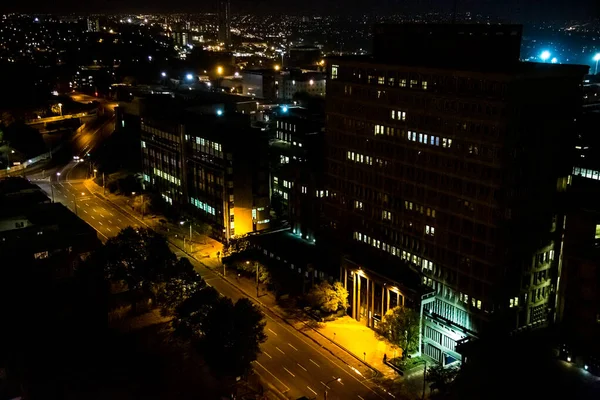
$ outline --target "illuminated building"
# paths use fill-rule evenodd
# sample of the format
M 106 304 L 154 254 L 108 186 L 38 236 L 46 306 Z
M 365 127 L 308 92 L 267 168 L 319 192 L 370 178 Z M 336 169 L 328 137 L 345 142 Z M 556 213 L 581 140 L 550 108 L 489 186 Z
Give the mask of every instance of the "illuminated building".
M 100 30 L 100 24 L 99 19 L 95 18 L 92 18 L 88 17 L 87 20 L 87 31 L 90 32 L 99 32 Z
M 326 90 L 326 81 L 325 74 L 315 71 L 291 70 L 283 73 L 279 76 L 278 83 L 278 98 L 291 101 L 297 93 L 305 93 L 314 96 L 325 96 Z
M 174 99 L 147 99 L 141 119 L 141 139 L 144 186 L 159 193 L 167 203 L 184 210 L 212 226 L 212 236 L 223 241 L 236 236 L 269 228 L 268 148 L 267 139 L 263 130 L 251 127 L 252 112 L 247 109 L 252 104 L 256 113 L 256 102 L 239 102 L 245 98 L 230 96 L 217 96 L 212 100 L 208 98 L 201 101 Z
M 231 43 L 231 19 L 230 0 L 218 0 L 218 41 L 224 43 L 228 47 Z
M 406 304 L 419 310 L 422 304 L 424 319 L 421 351 L 445 365 L 461 359 L 456 347 L 484 334 L 491 320 L 500 321 L 506 331 L 544 326 L 555 320 L 556 289 L 559 282 L 564 215 L 558 207 L 560 183 L 566 181 L 572 169 L 567 158 L 562 156 L 581 106 L 581 81 L 588 68 L 584 66 L 519 62 L 521 27 L 512 25 L 469 25 L 407 24 L 375 26 L 373 55 L 328 58 L 326 150 L 329 191 L 325 211 L 333 234 L 348 256 L 341 276 L 351 294 L 352 316 L 374 327 L 391 304 Z M 411 279 L 416 273 L 421 286 L 417 288 Z M 393 283 L 399 295 L 389 290 Z

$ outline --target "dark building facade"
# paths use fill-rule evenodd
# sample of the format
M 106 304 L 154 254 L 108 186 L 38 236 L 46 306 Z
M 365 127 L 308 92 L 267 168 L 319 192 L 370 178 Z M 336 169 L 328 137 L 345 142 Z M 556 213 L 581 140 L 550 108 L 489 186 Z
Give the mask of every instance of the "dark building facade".
M 155 103 L 148 101 L 142 112 L 141 125 L 141 140 L 144 182 L 147 187 L 159 193 L 168 204 L 187 210 L 194 216 L 211 225 L 213 237 L 223 241 L 248 233 L 269 228 L 268 142 L 265 132 L 251 126 L 252 113 L 247 106 L 252 105 L 256 108 L 256 102 L 202 104 L 193 106 L 194 102 L 178 101 L 171 99 L 163 99 Z M 239 106 L 243 112 L 235 112 Z
M 584 94 L 584 113 L 578 120 L 578 129 L 574 152 L 573 171 L 566 184 L 569 200 L 565 227 L 564 262 L 562 276 L 560 314 L 563 328 L 565 357 L 571 357 L 591 372 L 600 375 L 600 346 L 597 342 L 600 332 L 600 142 L 597 129 L 600 123 L 600 98 L 593 102 L 585 98 L 588 93 Z
M 230 0 L 218 0 L 218 40 L 228 46 L 231 44 L 231 19 Z
M 271 163 L 271 185 L 272 193 L 278 195 L 292 228 L 292 232 L 306 240 L 316 243 L 316 235 L 321 221 L 323 200 L 328 193 L 325 188 L 323 172 L 324 148 L 324 121 L 322 115 L 314 114 L 307 109 L 298 107 L 282 107 L 273 120 L 273 133 L 270 141 Z
M 353 316 L 375 327 L 378 316 L 385 314 L 391 300 L 421 309 L 424 317 L 421 352 L 446 365 L 460 359 L 456 344 L 484 334 L 489 321 L 500 321 L 505 330 L 513 330 L 544 326 L 554 321 L 560 270 L 564 215 L 560 210 L 558 185 L 569 177 L 572 168 L 562 152 L 568 145 L 581 105 L 581 81 L 588 67 L 519 62 L 521 26 L 408 24 L 400 26 L 376 26 L 373 56 L 331 58 L 328 63 L 326 149 L 328 183 L 325 213 L 333 235 L 348 255 L 341 274 L 351 293 Z M 418 273 L 420 286 L 411 284 L 411 273 Z

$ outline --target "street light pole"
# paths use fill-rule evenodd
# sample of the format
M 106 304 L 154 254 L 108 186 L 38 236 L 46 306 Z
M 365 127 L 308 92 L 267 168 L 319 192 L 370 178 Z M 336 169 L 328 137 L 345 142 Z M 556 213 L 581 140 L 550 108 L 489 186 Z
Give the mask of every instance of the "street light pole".
M 259 296 L 259 266 L 258 262 L 255 262 L 256 270 L 256 294 L 258 298 Z
M 596 61 L 595 70 L 595 75 L 599 74 L 598 73 L 598 64 L 600 60 L 600 53 L 597 53 L 594 57 L 594 61 Z
M 327 389 L 329 388 L 328 385 L 330 383 L 336 381 L 341 382 L 341 377 L 334 377 L 334 378 L 328 381 L 324 384 Z M 324 395 L 324 400 L 327 400 L 327 397 L 328 393 L 326 389 L 325 388 Z

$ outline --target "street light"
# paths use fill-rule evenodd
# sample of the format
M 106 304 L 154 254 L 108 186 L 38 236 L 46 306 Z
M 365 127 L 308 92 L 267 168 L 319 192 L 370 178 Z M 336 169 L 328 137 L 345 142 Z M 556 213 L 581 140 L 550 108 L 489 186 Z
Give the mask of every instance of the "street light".
M 191 251 L 192 231 L 192 222 L 190 219 L 189 224 L 190 224 L 189 229 L 189 233 L 190 249 L 190 253 Z M 185 249 L 185 236 L 183 236 L 183 241 L 184 251 Z M 182 226 L 184 225 L 186 221 L 180 221 L 180 225 Z
M 59 108 L 61 117 L 63 116 L 63 111 L 62 109 L 63 105 L 62 103 L 58 103 Z
M 218 75 L 222 75 L 223 74 L 223 70 L 224 71 L 222 66 L 218 66 L 217 69 L 217 73 Z
M 280 66 L 276 64 L 274 67 L 275 71 L 279 71 L 280 70 Z
M 190 73 L 189 72 L 186 76 L 186 79 L 190 81 L 193 79 L 193 75 Z
M 333 382 L 336 381 L 341 383 L 341 377 L 332 377 L 334 378 L 330 380 L 325 383 L 324 386 L 328 389 L 330 389 L 328 385 L 328 384 Z M 326 389 L 324 392 L 324 399 L 327 400 L 327 397 L 328 393 Z
M 596 61 L 595 71 L 595 75 L 599 74 L 598 73 L 598 64 L 600 60 L 600 53 L 598 53 L 594 56 L 593 60 Z
M 549 51 L 545 50 L 540 54 L 540 58 L 545 62 L 550 58 L 551 54 Z
M 167 75 L 166 72 L 161 72 L 161 75 L 164 79 Z

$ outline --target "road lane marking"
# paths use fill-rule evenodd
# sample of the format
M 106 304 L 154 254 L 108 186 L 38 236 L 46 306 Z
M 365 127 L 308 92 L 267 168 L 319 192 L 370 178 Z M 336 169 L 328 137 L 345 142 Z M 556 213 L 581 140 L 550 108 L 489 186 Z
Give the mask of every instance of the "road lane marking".
M 330 387 L 326 384 L 324 382 L 320 381 L 320 383 L 328 389 L 330 389 Z
M 320 368 L 320 365 L 316 363 L 316 362 L 311 359 L 308 360 L 315 365 Z
M 317 392 L 313 390 L 313 389 L 308 386 L 307 387 L 308 389 L 316 395 L 318 395 Z
M 268 357 L 272 359 L 272 355 L 271 357 L 266 351 L 263 351 L 263 354 L 267 355 Z
M 283 369 L 287 372 L 293 377 L 295 377 L 295 375 L 286 368 L 284 366 Z
M 294 347 L 294 346 L 289 343 L 287 344 L 294 349 L 296 351 L 298 351 L 298 349 Z
M 269 328 L 267 329 L 276 336 L 278 336 L 276 332 L 275 332 Z
M 95 220 L 95 218 L 92 214 L 91 218 Z
M 364 398 L 362 397 L 363 396 L 357 395 L 359 399 L 364 400 Z
M 83 212 L 87 214 L 88 213 L 84 208 Z
M 265 370 L 268 373 L 274 378 L 282 385 L 286 388 L 286 392 L 290 390 L 290 388 L 286 386 L 283 382 L 267 369 L 259 362 L 257 361 L 252 361 L 255 363 Z
M 103 225 L 102 222 L 98 221 L 99 224 L 102 225 Z
M 111 229 L 108 227 L 105 229 L 109 232 L 111 232 Z
M 300 364 L 298 362 L 297 365 L 305 371 L 307 371 L 307 369 Z
M 107 223 L 113 224 L 111 220 L 106 220 L 109 222 Z
M 276 346 L 276 349 L 282 353 L 283 354 L 285 354 L 280 348 Z

